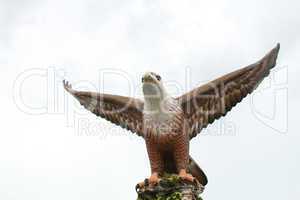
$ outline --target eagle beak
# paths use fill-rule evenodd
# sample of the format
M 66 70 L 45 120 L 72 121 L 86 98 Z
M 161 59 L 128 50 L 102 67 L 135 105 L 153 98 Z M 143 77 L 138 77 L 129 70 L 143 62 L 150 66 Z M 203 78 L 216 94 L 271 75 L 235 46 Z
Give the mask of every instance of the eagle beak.
M 155 80 L 155 79 L 150 73 L 146 73 L 142 78 L 142 82 L 145 83 L 145 82 L 150 83 L 156 83 Z

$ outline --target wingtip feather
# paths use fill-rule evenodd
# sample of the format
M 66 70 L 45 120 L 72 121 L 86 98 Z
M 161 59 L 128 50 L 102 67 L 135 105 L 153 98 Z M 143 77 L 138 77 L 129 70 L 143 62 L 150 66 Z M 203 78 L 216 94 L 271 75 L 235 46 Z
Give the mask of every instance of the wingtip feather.
M 274 49 L 276 54 L 278 55 L 279 51 L 280 51 L 281 45 L 280 43 L 277 43 L 276 47 Z
M 280 43 L 277 43 L 276 47 L 273 49 L 272 53 L 273 57 L 272 55 L 273 59 L 273 65 L 275 65 L 271 67 L 273 67 L 277 64 L 276 63 L 278 56 L 281 46 Z
M 64 79 L 63 82 L 64 89 L 69 92 L 72 93 L 73 89 L 72 90 L 72 85 L 67 81 Z

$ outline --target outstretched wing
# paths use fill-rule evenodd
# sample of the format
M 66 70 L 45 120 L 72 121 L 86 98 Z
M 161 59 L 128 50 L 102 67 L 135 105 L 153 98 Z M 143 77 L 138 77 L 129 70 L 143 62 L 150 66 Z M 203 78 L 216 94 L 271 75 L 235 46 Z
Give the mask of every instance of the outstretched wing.
M 251 65 L 228 74 L 191 91 L 177 98 L 184 112 L 190 128 L 189 134 L 191 138 L 195 137 L 199 132 L 209 124 L 213 123 L 217 119 L 223 116 L 245 97 L 252 92 L 269 73 L 271 68 L 272 68 L 276 65 L 276 61 L 280 47 L 279 43 L 274 49 L 269 52 L 266 56 L 259 61 Z
M 140 100 L 128 97 L 113 95 L 96 93 L 92 92 L 78 91 L 74 90 L 68 82 L 63 80 L 64 88 L 78 100 L 86 109 L 90 111 L 96 115 L 101 117 L 121 127 L 136 133 L 140 136 L 143 136 L 142 132 L 143 128 L 143 102 Z

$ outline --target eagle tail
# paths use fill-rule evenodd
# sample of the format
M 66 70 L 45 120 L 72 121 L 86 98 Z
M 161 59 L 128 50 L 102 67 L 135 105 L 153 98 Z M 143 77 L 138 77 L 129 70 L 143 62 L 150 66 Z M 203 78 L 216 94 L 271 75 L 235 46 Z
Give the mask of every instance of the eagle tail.
M 189 173 L 191 173 L 203 186 L 207 185 L 208 181 L 207 177 L 203 171 L 194 160 L 190 155 L 189 159 L 189 163 L 188 168 Z

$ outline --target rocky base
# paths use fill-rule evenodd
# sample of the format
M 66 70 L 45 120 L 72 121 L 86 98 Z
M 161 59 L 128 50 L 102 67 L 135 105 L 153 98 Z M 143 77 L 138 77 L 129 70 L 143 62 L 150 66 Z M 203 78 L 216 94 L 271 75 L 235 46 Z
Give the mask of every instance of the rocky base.
M 199 182 L 193 183 L 181 180 L 177 175 L 173 175 L 165 174 L 159 184 L 153 187 L 148 184 L 147 185 L 147 180 L 145 180 L 145 186 L 141 187 L 136 186 L 138 196 L 138 200 L 202 200 L 200 196 L 199 195 L 203 192 L 204 188 Z

